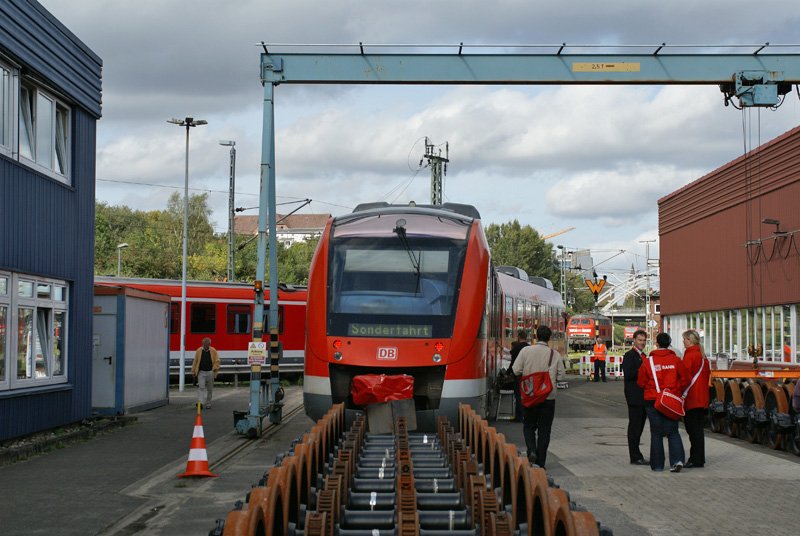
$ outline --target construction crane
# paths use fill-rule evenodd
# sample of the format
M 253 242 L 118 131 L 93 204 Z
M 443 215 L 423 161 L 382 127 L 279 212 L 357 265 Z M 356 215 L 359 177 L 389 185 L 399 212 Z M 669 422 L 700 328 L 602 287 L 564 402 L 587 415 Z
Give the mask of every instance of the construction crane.
M 546 235 L 542 236 L 542 240 L 546 240 L 566 233 L 571 231 L 575 229 L 575 227 L 571 227 Z

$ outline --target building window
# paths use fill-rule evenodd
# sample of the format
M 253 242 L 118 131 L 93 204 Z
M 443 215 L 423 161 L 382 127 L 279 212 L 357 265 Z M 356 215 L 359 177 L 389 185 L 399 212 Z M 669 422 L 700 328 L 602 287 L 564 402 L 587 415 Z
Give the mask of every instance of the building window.
M 20 88 L 19 105 L 19 115 L 18 152 L 21 162 L 31 164 L 37 169 L 62 182 L 69 183 L 70 125 L 70 108 L 53 95 L 31 84 L 23 83 Z
M 10 154 L 12 146 L 13 110 L 12 90 L 13 86 L 12 73 L 11 69 L 0 63 L 0 148 L 3 153 Z
M 66 281 L 47 280 L 15 273 L 0 273 L 0 390 L 18 389 L 67 381 L 68 298 Z

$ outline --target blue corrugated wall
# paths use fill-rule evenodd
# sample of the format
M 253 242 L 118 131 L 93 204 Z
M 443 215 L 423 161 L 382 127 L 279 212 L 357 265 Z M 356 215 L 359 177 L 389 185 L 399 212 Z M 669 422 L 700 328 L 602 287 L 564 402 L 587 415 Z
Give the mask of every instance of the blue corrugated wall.
M 94 239 L 95 167 L 96 122 L 100 112 L 100 59 L 34 0 L 1 0 L 0 5 L 0 51 L 34 72 L 72 101 L 71 140 L 72 185 L 61 184 L 0 154 L 0 269 L 70 281 L 68 339 L 68 383 L 56 386 L 0 391 L 0 440 L 82 420 L 88 416 L 91 408 L 92 315 Z

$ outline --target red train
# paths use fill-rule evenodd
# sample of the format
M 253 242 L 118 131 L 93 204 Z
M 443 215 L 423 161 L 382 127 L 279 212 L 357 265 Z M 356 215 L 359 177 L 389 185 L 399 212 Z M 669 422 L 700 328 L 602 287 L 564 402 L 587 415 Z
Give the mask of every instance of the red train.
M 188 374 L 196 349 L 202 345 L 202 338 L 209 337 L 220 355 L 222 375 L 250 372 L 247 362 L 248 343 L 252 340 L 254 297 L 253 285 L 244 283 L 188 281 L 187 286 L 185 360 Z M 281 285 L 278 291 L 279 340 L 283 343 L 283 357 L 280 363 L 280 372 L 302 372 L 304 353 L 303 349 L 306 308 L 306 288 Z M 174 379 L 178 377 L 180 345 L 181 282 L 172 280 L 104 277 L 95 277 L 95 283 L 129 287 L 169 295 L 172 300 L 170 314 L 170 374 Z M 265 288 L 265 319 L 269 306 L 269 290 Z
M 304 402 L 309 417 L 320 419 L 333 403 L 344 402 L 349 410 L 360 409 L 353 403 L 350 391 L 353 377 L 364 374 L 408 374 L 414 377 L 414 399 L 419 429 L 431 429 L 439 413 L 455 418 L 459 402 L 468 402 L 484 415 L 492 404 L 491 387 L 517 326 L 531 329 L 544 323 L 563 328 L 563 305 L 557 292 L 494 270 L 478 211 L 473 206 L 448 203 L 440 206 L 403 206 L 375 203 L 357 206 L 353 213 L 329 220 L 312 261 L 308 291 Z M 562 332 L 553 342 L 564 341 Z
M 593 347 L 595 341 L 595 337 L 599 335 L 606 343 L 609 343 L 613 334 L 613 327 L 610 318 L 600 314 L 592 313 L 586 314 L 579 314 L 570 318 L 567 328 L 567 334 L 568 344 L 571 349 L 576 351 L 589 349 Z

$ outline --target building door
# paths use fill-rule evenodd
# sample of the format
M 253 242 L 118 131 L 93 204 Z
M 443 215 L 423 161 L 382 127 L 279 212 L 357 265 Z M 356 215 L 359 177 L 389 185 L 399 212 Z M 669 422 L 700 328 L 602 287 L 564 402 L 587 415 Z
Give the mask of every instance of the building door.
M 93 352 L 92 367 L 92 408 L 114 408 L 116 389 L 115 374 L 117 362 L 116 347 L 116 315 L 106 315 L 94 314 Z

